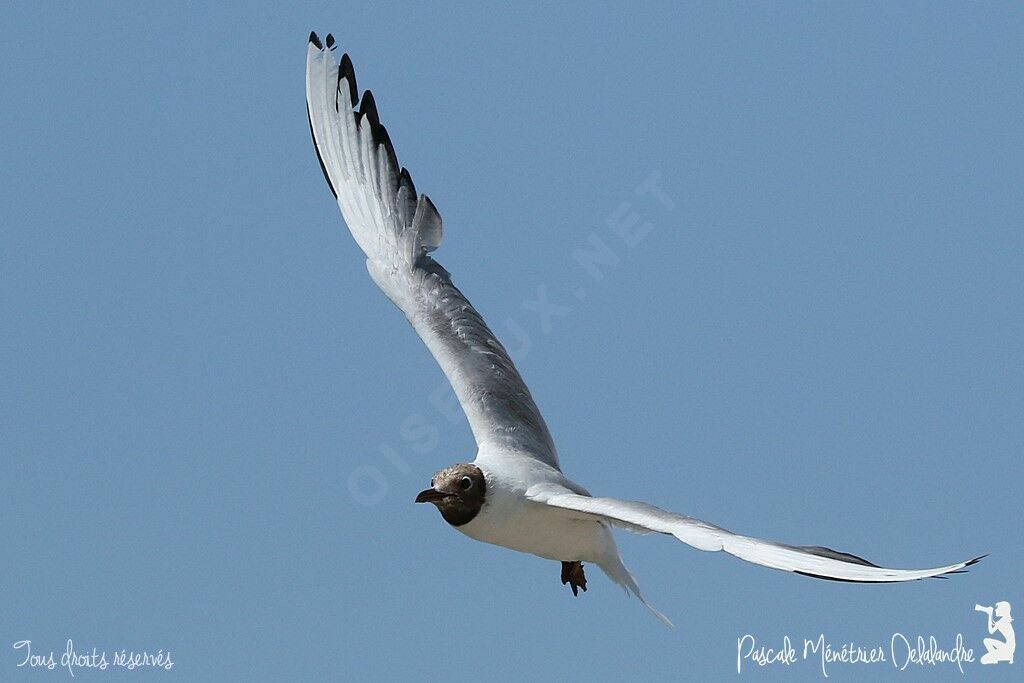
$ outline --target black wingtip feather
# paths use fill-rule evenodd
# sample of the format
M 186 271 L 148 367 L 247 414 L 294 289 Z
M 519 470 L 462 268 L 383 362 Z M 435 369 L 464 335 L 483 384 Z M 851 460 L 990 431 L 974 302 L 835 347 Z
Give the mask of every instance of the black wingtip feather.
M 965 567 L 973 566 L 978 563 L 983 559 L 989 556 L 989 554 L 984 554 L 973 559 L 965 563 Z
M 380 122 L 378 111 L 374 96 L 370 90 L 365 90 L 360 103 L 359 110 L 356 114 L 356 125 L 369 124 L 375 145 L 384 145 L 393 168 L 398 169 L 396 153 L 387 130 Z
M 431 210 L 436 214 L 438 213 L 436 207 L 428 195 L 424 194 L 420 198 L 429 208 Z
M 375 144 L 384 145 L 392 169 L 398 169 L 397 156 L 394 147 L 387 130 L 383 124 L 379 124 L 372 127 L 372 132 Z
M 834 559 L 864 566 L 877 567 L 879 566 L 861 557 L 846 552 L 838 551 L 822 546 L 797 546 L 797 548 L 805 552 L 822 557 Z
M 943 575 L 934 576 L 929 578 L 947 579 L 948 575 L 957 574 L 963 574 L 970 573 L 967 568 L 979 563 L 984 558 L 988 557 L 988 553 L 974 558 L 964 563 L 964 567 L 960 569 L 950 571 Z
M 400 172 L 400 185 L 405 184 L 409 187 L 410 196 L 414 198 L 416 197 L 416 190 L 415 185 L 408 170 L 403 167 Z
M 797 570 L 793 573 L 809 577 L 840 582 L 863 583 L 890 583 L 887 581 L 855 580 L 830 577 Z M 964 563 L 964 567 L 957 570 L 952 570 L 939 575 L 923 578 L 943 579 L 947 579 L 948 575 L 969 573 L 966 568 L 976 564 L 989 555 L 985 554 L 974 558 Z M 875 567 L 879 566 L 866 561 L 856 563 Z M 863 559 L 844 553 L 840 554 L 861 560 Z
M 346 52 L 342 57 L 339 68 L 339 79 L 346 78 L 347 80 L 352 107 L 356 106 L 358 102 L 358 90 L 353 65 L 349 56 Z
M 335 40 L 332 33 L 328 33 L 325 39 L 325 43 L 328 49 L 333 49 L 335 45 Z
M 329 187 L 336 200 L 338 196 L 329 175 L 317 144 L 311 120 L 311 116 L 309 110 L 308 101 L 307 103 L 307 117 L 309 125 L 311 137 L 319 164 Z
M 867 580 L 847 579 L 827 576 L 796 570 L 792 571 L 794 573 L 812 578 L 820 579 L 838 582 L 851 583 L 891 583 L 886 581 L 872 580 Z
M 323 45 L 320 40 L 315 31 L 311 31 L 308 42 L 313 44 L 319 49 L 323 49 Z
M 360 113 L 371 122 L 372 126 L 380 126 L 379 116 L 375 102 L 375 98 L 370 90 L 366 90 L 363 95 L 360 105 Z

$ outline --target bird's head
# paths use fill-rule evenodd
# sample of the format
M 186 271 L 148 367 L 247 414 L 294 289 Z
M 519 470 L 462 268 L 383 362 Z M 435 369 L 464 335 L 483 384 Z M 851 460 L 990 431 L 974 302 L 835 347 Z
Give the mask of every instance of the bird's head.
M 433 503 L 439 510 L 445 521 L 454 526 L 460 526 L 469 522 L 478 514 L 484 503 L 486 492 L 486 481 L 480 468 L 472 464 L 457 464 L 445 468 L 435 474 L 431 481 L 431 487 L 419 493 L 415 499 L 416 503 Z

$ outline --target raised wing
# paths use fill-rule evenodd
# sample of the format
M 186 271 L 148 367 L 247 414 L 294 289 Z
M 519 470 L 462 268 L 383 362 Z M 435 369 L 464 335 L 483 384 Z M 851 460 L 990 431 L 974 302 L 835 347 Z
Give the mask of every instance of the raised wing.
M 982 557 L 938 568 L 906 570 L 881 567 L 854 555 L 819 546 L 793 546 L 739 535 L 707 522 L 670 512 L 644 503 L 610 498 L 599 498 L 580 495 L 556 484 L 538 484 L 527 490 L 526 497 L 534 501 L 565 510 L 581 518 L 594 519 L 637 533 L 661 533 L 670 535 L 687 544 L 704 551 L 724 551 L 751 563 L 813 577 L 841 581 L 872 583 L 901 582 L 958 573 L 979 561 Z
M 526 386 L 507 353 L 476 310 L 452 283 L 449 273 L 428 254 L 441 244 L 442 219 L 427 195 L 418 195 L 408 171 L 400 167 L 387 131 L 380 122 L 373 96 L 368 89 L 359 102 L 353 66 L 346 53 L 338 66 L 333 57 L 334 39 L 328 34 L 325 48 L 314 32 L 309 38 L 306 78 L 307 109 L 313 142 L 325 177 L 351 233 L 367 257 L 367 270 L 380 289 L 400 308 L 434 356 L 454 388 L 479 446 L 535 458 L 558 469 L 557 453 L 545 423 Z

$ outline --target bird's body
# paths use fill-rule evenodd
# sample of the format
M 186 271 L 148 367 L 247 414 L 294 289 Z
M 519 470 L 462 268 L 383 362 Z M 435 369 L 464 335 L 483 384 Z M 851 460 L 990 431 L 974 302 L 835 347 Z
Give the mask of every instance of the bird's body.
M 820 546 L 794 546 L 738 535 L 715 525 L 636 501 L 594 497 L 564 475 L 548 427 L 509 355 L 442 266 L 429 255 L 442 243 L 442 219 L 427 195 L 418 195 L 408 170 L 401 168 L 370 91 L 358 98 L 353 65 L 346 54 L 338 66 L 333 59 L 334 38 L 328 34 L 325 46 L 311 33 L 307 57 L 306 90 L 310 129 L 322 171 L 356 242 L 365 254 L 367 269 L 374 282 L 405 315 L 446 374 L 469 421 L 479 450 L 473 463 L 453 465 L 440 471 L 415 501 L 435 504 L 446 522 L 473 539 L 562 562 L 561 583 L 586 590 L 583 563 L 598 565 L 612 580 L 636 596 L 667 624 L 668 620 L 647 603 L 620 557 L 609 528 L 616 527 L 639 533 L 666 533 L 702 551 L 723 551 L 759 565 L 825 579 L 871 583 L 908 581 L 958 572 L 981 558 L 930 569 L 908 570 L 883 568 L 856 556 Z
M 488 481 L 489 500 L 473 520 L 455 528 L 473 539 L 556 561 L 604 563 L 609 555 L 617 553 L 614 542 L 607 528 L 599 522 L 574 518 L 567 513 L 527 500 L 521 484 L 507 481 L 502 475 L 484 470 Z
M 483 471 L 487 484 L 487 500 L 476 517 L 468 523 L 455 528 L 476 540 L 539 556 L 550 560 L 586 562 L 603 565 L 619 554 L 607 525 L 592 520 L 580 519 L 564 511 L 527 499 L 527 491 L 541 481 L 587 495 L 584 489 L 566 479 L 561 472 L 530 458 L 489 457 L 481 453 L 473 463 Z
M 553 490 L 571 494 L 590 496 L 584 488 L 567 479 L 559 470 L 535 458 L 482 447 L 475 461 L 468 465 L 456 465 L 441 471 L 432 481 L 432 487 L 420 495 L 444 488 L 444 480 L 458 481 L 465 475 L 478 471 L 483 480 L 482 498 L 475 514 L 466 521 L 449 522 L 454 528 L 475 540 L 561 562 L 563 566 L 562 583 L 571 585 L 575 596 L 577 586 L 587 591 L 582 563 L 590 563 L 599 567 L 609 578 L 642 601 L 656 616 L 667 624 L 672 623 L 645 600 L 635 580 L 623 563 L 608 523 L 598 519 L 584 518 L 565 509 L 547 505 L 530 497 L 539 490 Z M 443 500 L 438 503 L 443 515 L 448 514 Z M 458 484 L 453 484 L 449 490 L 458 491 Z

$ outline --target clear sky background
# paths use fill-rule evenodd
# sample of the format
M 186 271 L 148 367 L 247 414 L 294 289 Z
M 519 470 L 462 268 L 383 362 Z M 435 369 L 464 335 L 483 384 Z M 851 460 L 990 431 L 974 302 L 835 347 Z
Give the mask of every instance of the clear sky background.
M 26 670 L 13 643 L 30 638 L 35 652 L 76 650 L 171 650 L 174 671 L 76 671 L 76 680 L 328 680 L 368 674 L 436 679 L 735 678 L 739 636 L 777 648 L 785 635 L 888 648 L 892 634 L 935 636 L 947 650 L 960 632 L 979 657 L 986 619 L 972 607 L 1007 599 L 1024 618 L 1021 492 L 1024 448 L 1024 12 L 1019 4 L 589 4 L 574 7 L 269 2 L 212 8 L 172 3 L 3 3 L 0 22 L 0 680 L 69 680 L 67 671 Z M 372 88 L 401 160 L 443 213 L 446 233 L 438 258 L 511 349 L 554 434 L 566 473 L 597 493 L 645 500 L 755 536 L 840 548 L 895 567 L 932 566 L 992 553 L 967 575 L 901 585 L 861 586 L 807 579 L 689 548 L 664 537 L 619 536 L 623 555 L 650 600 L 678 624 L 670 631 L 591 567 L 589 592 L 574 600 L 553 562 L 469 541 L 412 499 L 439 467 L 475 456 L 465 419 L 448 420 L 442 374 L 407 323 L 371 282 L 315 162 L 304 111 L 305 42 L 310 29 L 333 33 L 354 59 L 360 88 Z M 1009 679 L 1018 670 L 971 664 L 963 677 L 955 667 L 833 666 L 833 680 Z M 742 679 L 820 680 L 816 663 L 743 669 Z M 617 259 L 598 282 L 573 257 L 598 239 Z M 630 247 L 608 222 L 635 214 L 652 228 Z M 635 189 L 657 172 L 672 209 Z M 534 310 L 539 288 L 559 311 L 546 321 Z

